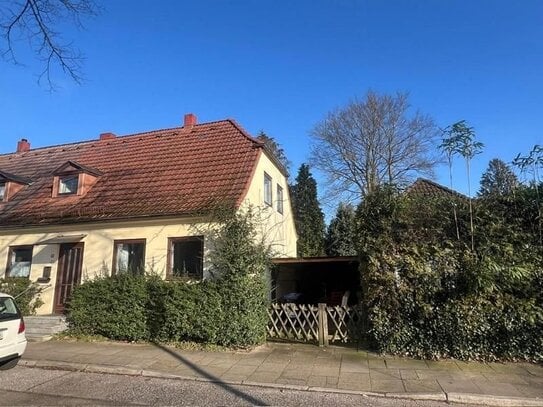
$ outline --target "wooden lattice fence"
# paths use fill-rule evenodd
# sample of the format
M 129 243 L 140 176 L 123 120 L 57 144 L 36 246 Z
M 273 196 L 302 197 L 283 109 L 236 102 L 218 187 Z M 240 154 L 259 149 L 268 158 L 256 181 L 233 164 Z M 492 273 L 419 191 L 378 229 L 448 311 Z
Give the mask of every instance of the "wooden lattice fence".
M 288 303 L 281 304 L 275 303 L 268 310 L 268 321 L 267 332 L 269 338 L 283 339 L 310 342 L 317 342 L 321 345 L 326 345 L 330 342 L 353 342 L 358 341 L 362 330 L 361 324 L 363 320 L 360 306 L 328 306 L 324 304 L 313 305 Z
M 269 320 L 268 325 L 268 337 L 273 338 L 297 340 L 306 341 L 310 342 L 319 340 L 319 307 L 311 305 L 288 303 L 280 304 L 274 303 L 268 311 Z

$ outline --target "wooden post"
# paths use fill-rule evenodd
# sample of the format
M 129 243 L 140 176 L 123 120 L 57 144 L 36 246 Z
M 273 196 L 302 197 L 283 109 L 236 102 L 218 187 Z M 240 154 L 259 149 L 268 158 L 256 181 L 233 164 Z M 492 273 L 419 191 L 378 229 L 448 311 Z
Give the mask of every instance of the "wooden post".
M 318 328 L 319 342 L 319 346 L 329 346 L 328 335 L 328 327 L 327 320 L 326 303 L 318 303 Z

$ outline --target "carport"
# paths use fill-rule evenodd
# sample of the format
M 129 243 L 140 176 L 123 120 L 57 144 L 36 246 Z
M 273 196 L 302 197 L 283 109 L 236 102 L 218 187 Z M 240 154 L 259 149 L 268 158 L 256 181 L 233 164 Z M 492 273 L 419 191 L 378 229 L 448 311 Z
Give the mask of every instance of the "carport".
M 272 289 L 271 296 L 273 302 L 284 303 L 313 304 L 324 303 L 328 305 L 352 305 L 357 303 L 357 296 L 360 289 L 359 262 L 357 256 L 345 256 L 341 257 L 317 257 L 295 258 L 278 258 L 273 260 L 274 268 L 272 272 Z

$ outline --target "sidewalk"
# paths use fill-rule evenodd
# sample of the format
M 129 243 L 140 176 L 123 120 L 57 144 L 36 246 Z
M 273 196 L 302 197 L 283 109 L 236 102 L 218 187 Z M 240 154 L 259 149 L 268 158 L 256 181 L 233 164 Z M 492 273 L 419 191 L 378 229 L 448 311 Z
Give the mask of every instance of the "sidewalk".
M 103 342 L 94 343 L 59 341 L 53 341 L 29 344 L 20 365 L 97 372 L 212 381 L 233 385 L 240 384 L 292 388 L 297 390 L 360 393 L 374 396 L 434 400 L 491 405 L 543 406 L 543 366 L 524 363 L 483 363 L 451 361 L 425 361 L 392 357 L 384 357 L 363 351 L 339 347 L 319 348 L 313 345 L 269 343 L 249 352 L 242 351 L 222 352 L 188 351 L 158 345 Z

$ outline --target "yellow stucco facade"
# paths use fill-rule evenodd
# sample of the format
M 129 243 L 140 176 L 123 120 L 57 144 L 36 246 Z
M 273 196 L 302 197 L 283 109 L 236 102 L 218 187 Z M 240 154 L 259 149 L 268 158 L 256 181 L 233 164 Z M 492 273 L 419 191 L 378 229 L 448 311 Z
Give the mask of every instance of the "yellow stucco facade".
M 114 260 L 114 240 L 140 239 L 145 241 L 145 268 L 166 277 L 169 238 L 173 238 L 204 235 L 204 249 L 203 272 L 204 278 L 208 276 L 208 267 L 206 263 L 206 253 L 210 248 L 203 232 L 208 227 L 202 219 L 188 218 L 154 218 L 156 219 L 102 222 L 0 229 L 0 267 L 6 268 L 11 247 L 20 246 L 32 246 L 32 260 L 30 268 L 30 279 L 35 282 L 44 275 L 44 270 L 50 269 L 50 279 L 42 285 L 43 291 L 41 297 L 45 304 L 37 310 L 39 314 L 51 314 L 54 310 L 54 299 L 57 277 L 60 244 L 54 241 L 63 237 L 79 236 L 83 246 L 81 281 L 85 281 L 97 275 L 111 273 Z M 295 257 L 297 239 L 286 178 L 266 154 L 261 153 L 250 183 L 240 208 L 251 206 L 256 209 L 260 218 L 259 233 L 270 246 L 275 257 Z M 271 204 L 265 203 L 265 173 L 272 186 Z M 279 187 L 283 193 L 282 208 L 278 200 Z
M 244 200 L 242 207 L 250 205 L 258 209 L 258 214 L 261 221 L 259 233 L 271 247 L 276 257 L 296 257 L 296 247 L 297 237 L 288 186 L 287 179 L 266 154 L 261 154 L 250 185 Z M 265 202 L 264 179 L 266 173 L 271 179 L 271 205 Z M 278 186 L 283 190 L 283 198 L 281 202 L 278 196 Z M 278 206 L 282 204 L 282 213 L 278 210 Z

